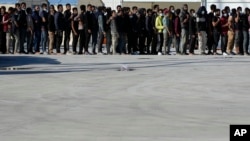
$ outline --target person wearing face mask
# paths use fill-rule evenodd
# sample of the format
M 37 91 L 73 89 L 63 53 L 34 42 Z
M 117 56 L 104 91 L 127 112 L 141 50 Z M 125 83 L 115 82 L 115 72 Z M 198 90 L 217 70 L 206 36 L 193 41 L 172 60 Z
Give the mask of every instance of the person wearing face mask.
M 168 45 L 170 48 L 172 44 L 174 48 L 175 46 L 175 41 L 174 34 L 174 30 L 175 26 L 174 28 L 175 18 L 175 8 L 172 4 L 170 7 L 169 5 L 169 27 L 168 28 L 170 32 L 170 36 L 168 36 Z
M 156 36 L 158 37 L 157 42 L 158 40 L 157 44 L 157 47 L 158 55 L 162 55 L 163 38 L 163 30 L 165 27 L 163 26 L 162 19 L 163 15 L 163 11 L 160 9 L 158 13 L 158 15 L 155 22 L 155 27 L 157 31 L 158 35 Z
M 212 21 L 213 29 L 213 36 L 214 40 L 212 41 L 214 41 L 213 46 L 213 55 L 219 55 L 217 52 L 218 43 L 220 39 L 221 26 L 220 23 L 220 9 L 216 9 L 215 12 L 215 16 L 214 16 Z
M 189 34 L 188 32 L 189 24 L 189 20 L 188 5 L 186 4 L 184 4 L 180 17 L 181 27 L 182 28 L 181 33 L 181 46 L 180 51 L 182 55 L 187 55 L 186 49 L 187 49 L 188 38 Z
M 222 13 L 222 17 L 220 19 L 221 33 L 220 32 L 221 36 L 221 51 L 224 56 L 228 55 L 226 51 L 227 46 L 228 34 L 227 36 L 228 30 L 228 15 L 226 10 L 225 9 L 220 13 Z
M 207 11 L 205 7 L 206 6 L 202 6 L 198 9 L 197 14 L 197 24 L 198 40 L 198 47 L 200 51 L 201 56 L 202 55 L 206 55 L 205 51 L 207 42 L 207 30 L 208 26 L 207 21 L 208 23 L 207 15 Z
M 238 7 L 236 12 L 235 23 L 235 42 L 234 40 L 236 54 L 239 55 L 243 55 L 243 37 L 242 28 L 243 30 L 242 26 L 243 28 L 242 17 L 242 8 L 240 7 Z
M 189 26 L 190 43 L 189 55 L 194 55 L 194 51 L 196 43 L 197 36 L 196 35 L 197 31 L 196 26 L 196 14 L 194 9 L 191 9 L 190 11 Z

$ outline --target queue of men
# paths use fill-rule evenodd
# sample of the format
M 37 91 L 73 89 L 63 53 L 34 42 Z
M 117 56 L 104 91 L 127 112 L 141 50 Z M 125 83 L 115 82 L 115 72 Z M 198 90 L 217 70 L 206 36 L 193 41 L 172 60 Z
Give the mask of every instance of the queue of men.
M 250 52 L 249 44 L 250 24 L 250 11 L 247 7 L 244 10 L 240 7 L 231 9 L 228 6 L 223 9 L 217 9 L 215 5 L 211 5 L 209 13 L 203 5 L 197 9 L 188 9 L 188 5 L 184 4 L 182 8 L 178 9 L 171 5 L 167 8 L 160 9 L 159 5 L 154 5 L 153 9 L 139 8 L 135 6 L 131 7 L 133 8 L 117 6 L 116 11 L 102 6 L 96 7 L 90 4 L 86 5 L 81 5 L 79 9 L 75 7 L 71 9 L 71 5 L 66 3 L 66 10 L 63 9 L 63 5 L 59 4 L 56 11 L 54 5 L 43 4 L 34 8 L 26 7 L 26 3 L 16 3 L 15 8 L 11 7 L 7 9 L 3 6 L 1 7 L 0 22 L 0 54 L 23 54 L 76 55 L 87 55 L 104 54 L 103 49 L 103 44 L 105 44 L 107 50 L 105 54 L 109 55 L 122 54 L 129 54 L 142 55 L 146 54 L 157 55 L 170 55 L 174 54 L 183 55 L 193 55 L 197 54 L 204 55 L 244 55 L 248 56 Z M 71 36 L 73 38 L 72 43 L 72 49 L 70 45 Z M 199 52 L 194 52 L 197 47 Z M 175 50 L 173 54 L 172 46 Z

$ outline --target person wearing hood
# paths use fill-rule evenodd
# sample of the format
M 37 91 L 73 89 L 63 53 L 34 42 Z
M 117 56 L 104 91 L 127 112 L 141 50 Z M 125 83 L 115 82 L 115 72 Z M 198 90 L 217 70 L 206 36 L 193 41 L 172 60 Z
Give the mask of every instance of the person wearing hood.
M 182 28 L 181 31 L 181 44 L 180 51 L 182 55 L 187 55 L 186 49 L 187 49 L 188 38 L 189 32 L 188 34 L 189 22 L 189 16 L 190 18 L 188 11 L 188 5 L 186 4 L 184 4 L 180 17 L 181 27 Z
M 206 55 L 205 51 L 207 42 L 207 28 L 209 23 L 207 24 L 208 21 L 207 16 L 207 11 L 205 7 L 206 6 L 202 6 L 198 9 L 197 14 L 197 24 L 198 40 L 198 45 L 200 52 L 201 55 Z
M 157 47 L 158 55 L 162 55 L 163 38 L 163 30 L 166 28 L 163 26 L 162 19 L 163 15 L 163 11 L 161 10 L 159 10 L 158 13 L 158 15 L 155 21 L 155 28 L 157 32 L 157 42 L 158 40 L 157 45 Z
M 214 41 L 213 34 L 213 30 L 214 32 L 213 27 L 214 29 L 212 22 L 213 22 L 214 14 L 216 9 L 216 5 L 213 4 L 210 6 L 210 10 L 212 10 L 208 13 L 207 18 L 208 16 L 207 21 L 208 25 L 207 30 L 208 28 L 207 33 L 207 43 L 208 53 L 207 53 L 208 55 L 212 55 L 212 52 L 211 52 Z

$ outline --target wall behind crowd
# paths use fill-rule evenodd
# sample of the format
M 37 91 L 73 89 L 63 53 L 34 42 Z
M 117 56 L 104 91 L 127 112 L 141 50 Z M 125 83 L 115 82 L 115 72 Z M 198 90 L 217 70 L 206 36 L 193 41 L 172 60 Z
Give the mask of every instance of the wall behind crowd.
M 161 7 L 159 8 L 167 8 L 171 5 L 175 6 L 175 8 L 182 8 L 184 4 L 188 4 L 190 10 L 191 9 L 198 9 L 200 7 L 201 3 L 199 2 L 157 2 L 153 3 L 145 2 L 123 2 L 122 5 L 124 7 L 129 7 L 136 6 L 140 8 L 152 8 L 153 6 L 153 5 L 157 4 Z

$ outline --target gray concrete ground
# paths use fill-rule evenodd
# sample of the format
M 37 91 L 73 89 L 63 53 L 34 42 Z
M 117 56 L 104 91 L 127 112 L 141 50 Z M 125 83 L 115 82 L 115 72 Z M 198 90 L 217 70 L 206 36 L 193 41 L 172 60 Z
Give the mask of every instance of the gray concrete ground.
M 250 71 L 250 57 L 243 57 L 234 56 L 225 58 L 221 56 L 106 56 L 62 56 L 0 55 L 0 141 L 7 141 L 229 141 L 229 124 L 250 124 L 250 81 L 249 77 Z M 117 71 L 123 66 L 128 66 L 132 71 Z

